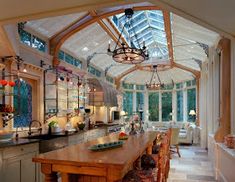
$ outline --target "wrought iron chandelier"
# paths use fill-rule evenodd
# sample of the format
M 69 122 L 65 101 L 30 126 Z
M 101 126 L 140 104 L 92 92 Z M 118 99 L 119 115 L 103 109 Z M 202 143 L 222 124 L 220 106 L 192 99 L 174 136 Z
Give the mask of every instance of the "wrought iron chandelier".
M 110 47 L 110 42 L 107 51 L 109 53 L 107 54 L 112 56 L 114 61 L 124 64 L 138 64 L 148 59 L 149 57 L 148 52 L 145 45 L 145 42 L 143 42 L 143 46 L 141 47 L 136 34 L 133 27 L 132 21 L 132 17 L 134 13 L 134 11 L 130 8 L 128 9 L 126 9 L 125 12 L 126 21 L 124 24 L 120 34 L 117 42 L 116 43 L 114 50 L 112 51 Z M 121 44 L 121 37 L 123 34 L 124 29 L 126 26 L 129 35 L 130 45 L 131 46 L 129 46 L 122 42 Z M 132 39 L 134 39 L 130 36 L 131 34 L 131 28 L 134 35 L 133 37 L 136 39 L 137 45 L 138 47 L 135 46 Z M 121 47 L 120 47 L 117 45 L 121 45 Z
M 160 78 L 157 71 L 157 65 L 153 65 L 153 72 L 149 83 L 146 83 L 146 88 L 150 90 L 157 90 L 161 88 L 164 88 L 164 84 L 162 83 L 161 82 Z M 156 77 L 157 75 L 157 79 L 156 81 Z

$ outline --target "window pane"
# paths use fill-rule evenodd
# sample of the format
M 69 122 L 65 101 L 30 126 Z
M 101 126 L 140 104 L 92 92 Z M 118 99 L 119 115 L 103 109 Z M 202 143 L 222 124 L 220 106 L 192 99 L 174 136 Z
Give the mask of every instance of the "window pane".
M 106 80 L 111 83 L 115 82 L 114 81 L 112 77 L 108 76 L 106 76 Z
M 95 75 L 95 69 L 93 67 L 89 66 L 88 68 L 88 72 L 94 75 Z
M 191 81 L 187 81 L 186 84 L 187 87 L 190 87 L 191 85 Z
M 149 93 L 149 120 L 152 121 L 159 121 L 159 93 L 157 92 L 153 93 Z
M 44 41 L 39 38 L 35 36 L 33 36 L 32 43 L 32 47 L 40 51 L 45 52 L 46 50 L 46 45 L 45 41 Z
M 162 121 L 168 121 L 172 120 L 172 92 L 163 92 L 162 95 Z
M 21 29 L 19 32 L 20 34 L 20 38 L 21 42 L 29 46 L 31 46 L 31 34 Z
M 128 116 L 132 115 L 133 111 L 133 93 L 131 92 L 126 91 L 124 94 L 123 101 L 123 110 L 128 113 Z
M 65 61 L 70 64 L 73 64 L 74 58 L 70 55 L 65 53 Z
M 134 85 L 132 84 L 128 84 L 123 82 L 123 88 L 126 89 L 134 89 Z
M 183 121 L 183 91 L 181 90 L 179 91 L 177 91 L 177 121 Z
M 195 79 L 193 80 L 192 81 L 192 85 L 196 85 L 196 79 Z
M 64 60 L 64 52 L 60 50 L 58 54 L 58 57 L 60 60 Z
M 188 117 L 188 121 L 193 122 L 191 121 L 195 121 L 195 116 L 189 115 L 190 110 L 194 110 L 196 113 L 196 89 L 194 88 L 192 89 L 188 89 L 187 92 L 187 109 Z
M 183 83 L 176 83 L 176 89 L 178 89 L 183 88 Z
M 136 90 L 144 90 L 145 86 L 143 85 L 136 85 Z
M 164 85 L 164 89 L 163 87 L 162 90 L 171 90 L 175 87 L 174 86 L 173 84 L 166 84 L 168 85 Z
M 98 70 L 96 70 L 96 74 L 94 74 L 98 77 L 101 77 L 101 72 Z
M 144 94 L 141 92 L 137 92 L 136 95 L 136 109 L 137 113 L 139 110 L 143 110 L 144 102 Z
M 74 66 L 79 67 L 77 68 L 82 68 L 82 65 L 80 60 L 74 58 Z

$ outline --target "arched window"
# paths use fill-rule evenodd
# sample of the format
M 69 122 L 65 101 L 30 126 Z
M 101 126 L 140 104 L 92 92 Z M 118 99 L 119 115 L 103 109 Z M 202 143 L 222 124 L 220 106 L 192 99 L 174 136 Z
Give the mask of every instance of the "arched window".
M 32 88 L 30 84 L 23 80 L 17 80 L 15 81 L 16 85 L 14 88 L 14 107 L 17 112 L 19 112 L 19 115 L 14 117 L 14 127 L 28 127 L 30 122 L 32 121 Z M 16 96 L 19 92 L 20 90 L 20 97 Z

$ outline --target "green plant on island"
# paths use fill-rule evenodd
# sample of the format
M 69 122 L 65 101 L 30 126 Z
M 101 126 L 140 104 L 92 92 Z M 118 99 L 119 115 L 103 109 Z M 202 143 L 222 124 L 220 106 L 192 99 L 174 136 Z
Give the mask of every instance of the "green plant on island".
M 58 125 L 58 121 L 52 121 L 48 123 L 49 128 L 50 127 L 54 127 Z

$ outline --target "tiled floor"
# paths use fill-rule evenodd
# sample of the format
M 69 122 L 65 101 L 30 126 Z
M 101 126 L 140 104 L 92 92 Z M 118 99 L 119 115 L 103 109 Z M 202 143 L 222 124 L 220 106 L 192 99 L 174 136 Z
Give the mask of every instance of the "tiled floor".
M 213 172 L 211 163 L 208 158 L 207 151 L 199 147 L 195 146 L 180 146 L 180 150 L 181 158 L 179 158 L 177 154 L 173 154 L 172 156 L 170 173 L 167 182 L 214 182 L 217 180 L 215 180 Z

